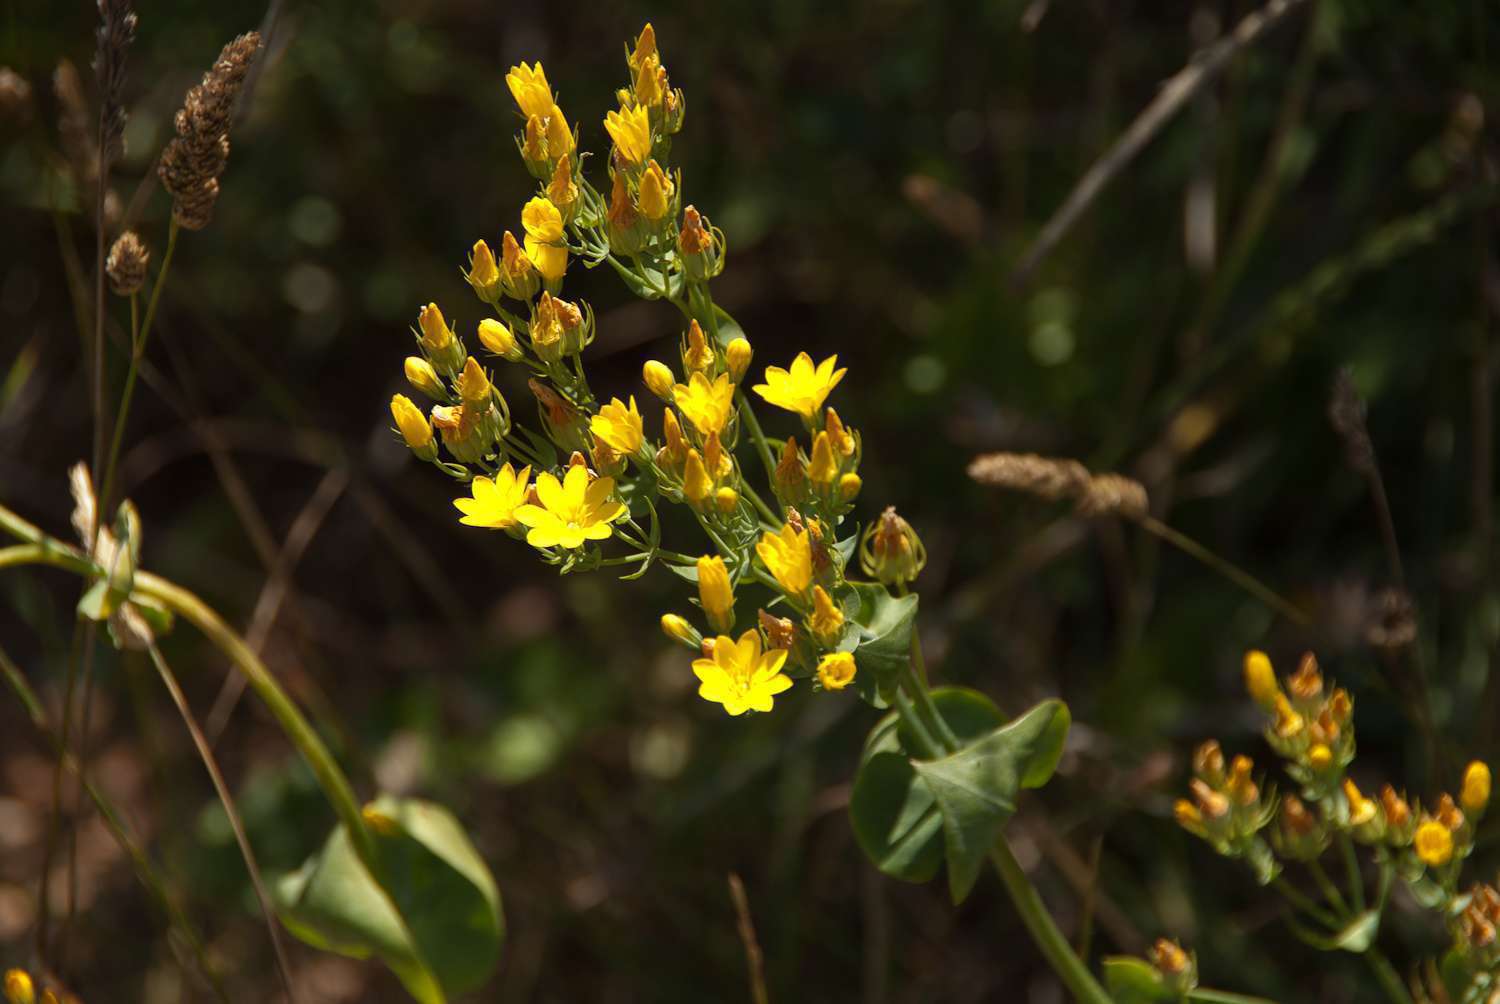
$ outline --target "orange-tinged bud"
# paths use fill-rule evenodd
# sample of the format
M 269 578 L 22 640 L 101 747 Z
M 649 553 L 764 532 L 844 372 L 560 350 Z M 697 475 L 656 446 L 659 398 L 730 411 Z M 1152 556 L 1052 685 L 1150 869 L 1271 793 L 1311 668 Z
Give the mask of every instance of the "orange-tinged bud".
M 502 288 L 506 295 L 518 300 L 529 301 L 541 287 L 541 277 L 535 266 L 510 231 L 506 231 L 502 238 L 501 277 Z
M 1181 826 L 1193 832 L 1202 832 L 1204 819 L 1201 812 L 1193 803 L 1185 799 L 1178 799 L 1174 804 L 1174 817 Z
M 1317 820 L 1307 809 L 1302 801 L 1294 795 L 1287 794 L 1281 801 L 1281 816 L 1284 828 L 1294 835 L 1305 836 L 1315 831 L 1317 824 Z
M 481 409 L 490 403 L 493 387 L 487 376 L 474 358 L 468 355 L 463 369 L 456 382 L 456 387 L 464 404 L 468 407 Z
M 1304 727 L 1304 720 L 1301 715 L 1294 710 L 1286 696 L 1277 691 L 1273 701 L 1274 706 L 1277 717 L 1275 728 L 1276 734 L 1282 738 L 1290 738 L 1300 733 Z
M 696 255 L 706 253 L 712 246 L 712 238 L 704 223 L 700 213 L 692 205 L 684 208 L 684 216 L 678 242 L 680 251 L 685 255 Z
M 805 480 L 804 462 L 794 437 L 788 437 L 784 444 L 780 458 L 772 477 L 774 491 L 780 500 L 789 505 L 801 503 L 804 494 Z
M 1343 793 L 1348 804 L 1349 816 L 1349 823 L 1354 826 L 1359 826 L 1370 822 L 1375 819 L 1377 811 L 1375 803 L 1371 800 L 1364 797 L 1352 779 L 1345 778 L 1342 785 Z
M 578 189 L 573 179 L 571 155 L 564 154 L 558 161 L 547 189 L 547 199 L 558 208 L 565 221 L 570 220 L 575 212 L 578 198 Z
M 906 583 L 915 579 L 925 565 L 927 557 L 925 547 L 911 525 L 898 515 L 894 507 L 888 507 L 877 521 L 871 524 L 862 537 L 860 548 L 861 568 L 887 586 Z
M 1241 755 L 1234 758 L 1231 764 L 1226 790 L 1235 803 L 1241 806 L 1253 805 L 1259 798 L 1259 790 L 1252 778 L 1253 762 L 1247 757 Z
M 1304 701 L 1313 700 L 1321 695 L 1323 688 L 1323 681 L 1316 658 L 1313 653 L 1309 652 L 1302 656 L 1298 669 L 1288 680 L 1288 688 L 1296 699 Z
M 1222 794 L 1213 790 L 1199 779 L 1195 779 L 1190 782 L 1189 786 L 1199 809 L 1204 818 L 1212 820 L 1224 817 L 1230 811 L 1230 804 L 1227 798 Z
M 1201 744 L 1195 751 L 1193 757 L 1193 773 L 1212 786 L 1220 786 L 1225 780 L 1226 763 L 1220 744 L 1215 740 L 1210 739 Z
M 501 278 L 498 264 L 493 253 L 484 240 L 478 240 L 473 246 L 470 258 L 470 268 L 466 278 L 478 297 L 485 302 L 495 303 L 501 295 Z
M 1406 800 L 1399 795 L 1391 785 L 1387 784 L 1383 787 L 1380 795 L 1382 806 L 1388 827 L 1398 829 L 1404 827 L 1409 821 L 1411 817 L 1410 808 Z
M 1246 687 L 1253 700 L 1268 711 L 1276 708 L 1280 691 L 1271 662 L 1265 653 L 1257 650 L 1252 650 L 1244 656 L 1244 672 Z
M 685 369 L 688 373 L 703 372 L 710 376 L 715 360 L 715 354 L 708 345 L 704 333 L 695 318 L 690 324 L 686 337 L 686 345 L 683 350 L 682 357 Z
M 1176 976 L 1187 972 L 1191 964 L 1190 958 L 1177 942 L 1160 937 L 1154 944 L 1151 951 L 1151 962 L 1156 969 L 1165 975 Z
M 686 462 L 688 451 L 688 447 L 681 431 L 680 425 L 673 411 L 669 409 L 664 412 L 663 419 L 664 446 L 663 451 L 670 466 L 674 469 Z
M 1452 831 L 1457 831 L 1464 826 L 1465 816 L 1455 803 L 1451 795 L 1444 793 L 1439 800 L 1436 819 Z
M 1341 688 L 1335 688 L 1328 702 L 1327 712 L 1340 727 L 1347 727 L 1352 718 L 1352 700 L 1347 691 Z
M 856 446 L 854 436 L 846 428 L 833 408 L 828 407 L 825 414 L 825 428 L 836 453 L 841 457 L 847 458 L 854 454 Z
M 778 649 L 792 650 L 796 642 L 796 631 L 793 622 L 788 618 L 774 616 L 762 608 L 758 612 L 759 625 L 766 638 L 766 648 L 771 649 Z
M 844 615 L 821 585 L 815 585 L 813 589 L 813 609 L 808 621 L 809 628 L 816 641 L 825 648 L 831 648 L 837 645 L 842 638 L 845 620 Z

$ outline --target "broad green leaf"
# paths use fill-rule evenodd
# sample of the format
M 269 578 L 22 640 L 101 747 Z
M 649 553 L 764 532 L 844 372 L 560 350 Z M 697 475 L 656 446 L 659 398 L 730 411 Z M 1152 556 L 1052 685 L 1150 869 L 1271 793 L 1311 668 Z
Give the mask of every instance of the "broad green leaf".
M 1104 981 L 1110 995 L 1116 1004 L 1161 1004 L 1182 999 L 1182 995 L 1168 986 L 1161 972 L 1144 960 L 1136 957 L 1126 956 L 1105 957 L 1102 963 Z
M 343 825 L 334 830 L 322 849 L 300 869 L 276 882 L 275 896 L 282 921 L 293 934 L 315 947 L 356 958 L 379 957 L 398 976 L 412 997 L 423 1004 L 442 1004 L 450 995 L 475 990 L 488 979 L 498 961 L 505 932 L 500 897 L 490 873 L 453 816 L 440 806 L 413 799 L 380 798 L 370 807 L 384 823 L 370 829 L 376 845 L 376 875 L 361 862 Z
M 931 880 L 942 863 L 941 814 L 928 788 L 918 778 L 909 760 L 910 737 L 904 734 L 897 715 L 893 712 L 879 721 L 868 737 L 851 795 L 849 814 L 858 843 L 878 869 L 886 874 L 905 881 L 920 882 Z M 942 688 L 933 692 L 934 705 L 961 741 L 983 736 L 1005 721 L 1003 715 L 987 697 L 975 691 L 959 688 Z
M 889 694 L 910 658 L 911 639 L 918 602 L 917 596 L 892 597 L 882 585 L 856 582 L 853 587 L 860 599 L 860 614 L 857 620 L 864 630 L 854 650 L 858 670 L 854 686 L 863 699 L 879 708 L 887 705 L 885 695 Z
M 1049 700 L 1040 704 L 1013 721 L 968 744 L 948 756 L 933 760 L 913 760 L 912 765 L 933 795 L 942 814 L 950 892 L 955 903 L 961 902 L 970 892 L 989 851 L 1015 809 L 1017 792 L 1022 787 L 1037 787 L 1050 777 L 1060 756 L 1070 720 L 1068 709 L 1060 700 Z

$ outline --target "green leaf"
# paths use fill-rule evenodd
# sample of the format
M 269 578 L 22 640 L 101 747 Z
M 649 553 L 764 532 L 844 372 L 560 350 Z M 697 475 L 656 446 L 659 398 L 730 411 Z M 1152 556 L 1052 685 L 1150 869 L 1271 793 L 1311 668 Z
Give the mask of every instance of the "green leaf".
M 974 885 L 986 856 L 1015 809 L 1017 792 L 1022 787 L 1037 787 L 1049 779 L 1061 754 L 1070 719 L 1066 705 L 1055 699 L 1041 703 L 1015 720 L 938 760 L 912 760 L 912 765 L 935 798 L 942 814 L 950 892 L 954 903 L 962 902 Z
M 443 1004 L 449 995 L 471 991 L 485 984 L 498 962 L 505 931 L 500 896 L 491 875 L 453 815 L 438 805 L 417 800 L 383 797 L 370 806 L 387 824 L 370 828 L 376 847 L 376 875 L 359 858 L 343 826 L 334 830 L 322 849 L 300 869 L 276 882 L 274 895 L 282 921 L 292 933 L 314 947 L 356 958 L 380 957 L 400 979 L 412 997 L 423 1004 Z
M 885 874 L 904 881 L 925 882 L 935 876 L 943 859 L 942 816 L 929 789 L 920 781 L 910 762 L 911 739 L 902 730 L 898 716 L 893 712 L 879 721 L 866 740 L 861 767 L 854 781 L 849 811 L 857 841 L 876 867 Z M 988 698 L 976 691 L 960 688 L 940 688 L 931 694 L 939 713 L 961 740 L 979 738 L 1004 722 L 1004 716 Z
M 1467 953 L 1450 948 L 1441 959 L 1439 966 L 1440 978 L 1443 986 L 1451 1000 L 1456 1001 L 1467 999 L 1467 993 L 1476 975 L 1476 969 L 1473 961 Z
M 1110 995 L 1117 1004 L 1157 1004 L 1182 1000 L 1182 995 L 1168 986 L 1162 973 L 1143 959 L 1127 956 L 1105 957 L 1102 963 L 1104 981 Z
M 895 686 L 900 674 L 910 660 L 911 639 L 918 603 L 916 594 L 893 598 L 880 584 L 857 583 L 852 585 L 860 601 L 860 612 L 856 620 L 864 629 L 854 651 L 858 669 L 854 686 L 862 698 L 876 707 L 886 707 L 886 697 Z

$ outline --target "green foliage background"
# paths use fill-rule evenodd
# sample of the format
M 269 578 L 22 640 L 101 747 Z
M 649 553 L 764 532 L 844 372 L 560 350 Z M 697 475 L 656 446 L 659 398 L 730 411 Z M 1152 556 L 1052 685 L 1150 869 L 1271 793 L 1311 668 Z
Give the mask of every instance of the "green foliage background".
M 1160 933 L 1184 938 L 1211 984 L 1289 1001 L 1373 1001 L 1355 960 L 1302 947 L 1249 876 L 1171 824 L 1191 745 L 1213 734 L 1231 751 L 1267 756 L 1237 674 L 1244 647 L 1265 646 L 1285 669 L 1307 647 L 1356 698 L 1360 781 L 1435 793 L 1470 756 L 1496 755 L 1500 621 L 1493 544 L 1494 217 L 1497 8 L 1483 1 L 1314 0 L 1241 56 L 1120 175 L 1024 288 L 1007 281 L 1020 254 L 1087 168 L 1199 45 L 1251 9 L 1245 2 L 764 2 L 605 4 L 285 1 L 208 230 L 184 235 L 150 356 L 158 374 L 137 404 L 122 475 L 146 522 L 145 560 L 248 626 L 268 573 L 254 535 L 281 545 L 317 491 L 342 487 L 302 558 L 266 649 L 271 665 L 314 712 L 360 786 L 412 793 L 450 805 L 469 828 L 504 891 L 510 937 L 499 975 L 475 1000 L 669 1002 L 746 999 L 745 964 L 724 876 L 745 877 L 774 1001 L 1057 1001 L 1057 991 L 992 878 L 955 911 L 941 882 L 909 887 L 877 878 L 855 844 L 844 810 L 870 709 L 796 690 L 771 715 L 732 721 L 694 696 L 687 658 L 656 630 L 659 613 L 684 604 L 676 578 L 555 577 L 517 543 L 457 525 L 448 484 L 393 443 L 387 410 L 417 306 L 435 299 L 466 331 L 481 315 L 459 272 L 471 242 L 514 228 L 531 185 L 515 153 L 506 66 L 540 57 L 587 149 L 605 148 L 601 119 L 623 77 L 622 43 L 650 19 L 689 112 L 677 144 L 688 197 L 728 235 L 729 265 L 715 295 L 747 328 L 762 366 L 805 348 L 851 367 L 836 403 L 865 437 L 863 516 L 895 503 L 927 541 L 921 625 L 936 677 L 988 693 L 1010 714 L 1054 694 L 1071 703 L 1076 728 L 1056 781 L 1024 799 L 1010 832 L 1054 911 L 1073 933 L 1087 901 L 1095 952 L 1137 951 Z M 31 117 L 0 124 L 0 499 L 56 534 L 67 532 L 66 465 L 89 452 L 87 370 L 60 247 L 92 260 L 93 234 L 54 162 L 56 105 L 46 81 L 61 57 L 88 71 L 93 4 L 0 4 L 0 59 L 33 83 Z M 223 814 L 148 665 L 101 659 L 93 747 L 102 773 L 181 885 L 242 1000 L 271 999 L 270 954 Z M 1315 612 L 1311 629 L 1290 626 L 1215 574 L 1131 527 L 979 488 L 963 475 L 973 454 L 998 448 L 1068 455 L 1142 479 L 1157 513 Z M 147 174 L 183 95 L 231 35 L 260 25 L 265 7 L 144 2 L 130 63 L 128 157 L 115 176 L 123 199 L 146 177 L 143 235 L 160 253 L 168 204 Z M 86 1001 L 178 1000 L 164 928 L 119 861 L 81 837 L 85 882 L 68 961 Z M 219 747 L 267 870 L 291 869 L 319 843 L 332 818 L 270 718 L 244 700 Z M 0 711 L 0 962 L 25 961 L 51 774 L 16 706 Z M 1391 572 L 1371 498 L 1326 419 L 1329 385 L 1343 366 L 1364 394 L 1419 628 L 1417 656 L 1388 660 L 1368 643 Z M 594 387 L 637 394 L 640 362 L 670 352 L 678 329 L 670 307 L 632 302 L 604 270 L 569 282 L 599 310 Z M 48 573 L 0 576 L 0 637 L 35 680 L 60 690 L 76 583 Z M 308 1000 L 401 1000 L 393 977 L 296 947 Z M 1398 897 L 1381 941 L 1402 968 L 1441 945 L 1443 934 Z M 167 649 L 205 715 L 227 669 L 185 635 Z M 1232 277 L 1222 255 L 1267 178 L 1274 192 L 1263 230 Z M 1190 262 L 1184 229 L 1213 222 L 1216 261 Z M 1438 742 L 1429 752 L 1410 714 L 1420 691 L 1431 702 Z M 1493 827 L 1485 828 L 1472 873 L 1493 877 Z M 501 383 L 519 416 L 533 411 L 523 385 Z

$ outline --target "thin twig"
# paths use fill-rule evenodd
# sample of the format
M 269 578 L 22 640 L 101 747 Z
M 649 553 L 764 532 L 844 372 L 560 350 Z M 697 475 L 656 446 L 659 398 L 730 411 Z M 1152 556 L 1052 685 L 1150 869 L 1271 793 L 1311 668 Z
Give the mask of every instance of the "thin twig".
M 753 1004 L 770 1004 L 763 973 L 763 955 L 757 939 L 743 883 L 736 873 L 731 872 L 728 876 L 728 885 L 737 916 L 738 932 L 746 953 Z
M 1264 7 L 1247 15 L 1228 36 L 1194 56 L 1186 66 L 1162 85 L 1156 97 L 1136 118 L 1110 149 L 1093 164 L 1045 226 L 1011 274 L 1010 283 L 1015 289 L 1024 286 L 1040 263 L 1055 247 L 1107 185 L 1147 144 L 1155 135 L 1201 88 L 1218 74 L 1234 55 L 1307 0 L 1270 0 Z
M 296 999 L 290 976 L 290 967 L 276 917 L 257 862 L 237 808 L 208 743 L 174 675 L 154 641 L 148 647 L 151 658 L 181 715 L 214 786 L 233 831 L 266 922 L 279 973 L 288 1001 L 295 1003 Z

